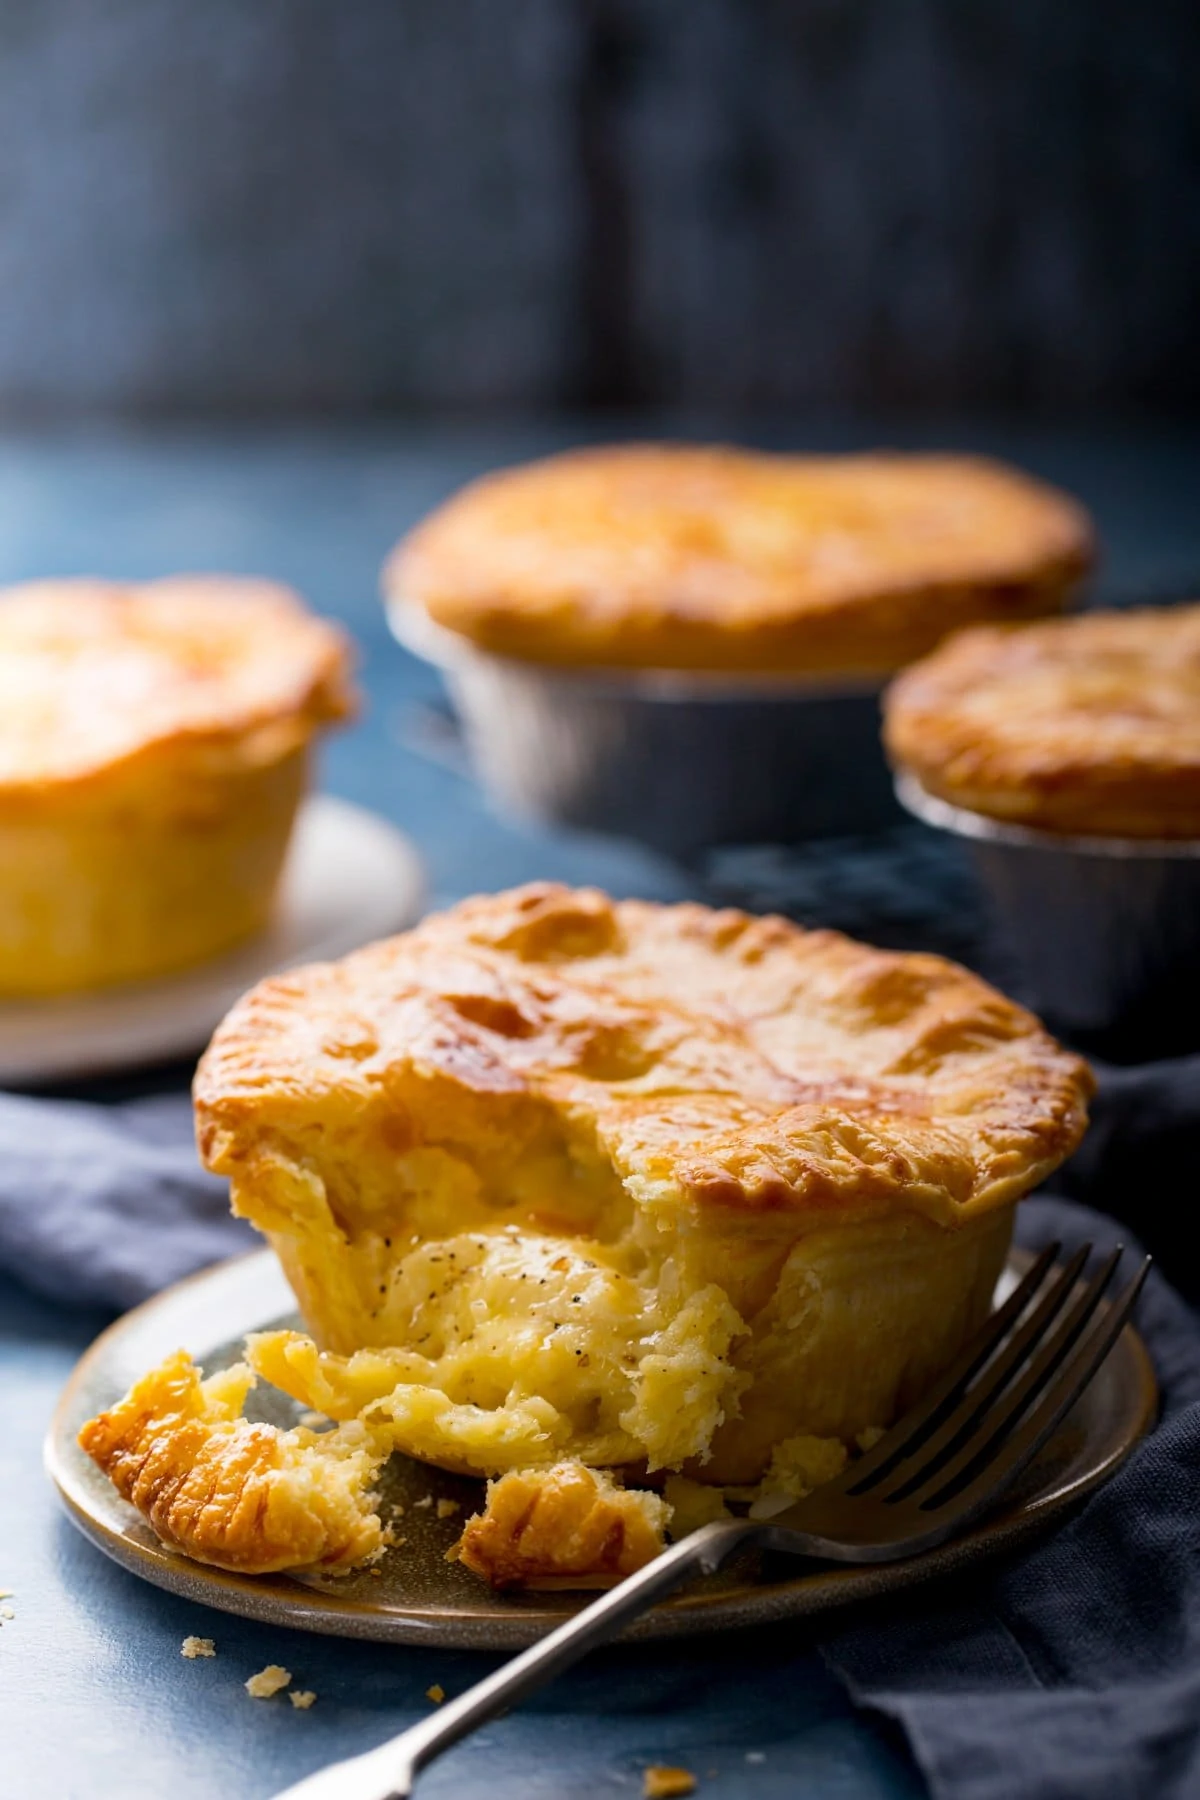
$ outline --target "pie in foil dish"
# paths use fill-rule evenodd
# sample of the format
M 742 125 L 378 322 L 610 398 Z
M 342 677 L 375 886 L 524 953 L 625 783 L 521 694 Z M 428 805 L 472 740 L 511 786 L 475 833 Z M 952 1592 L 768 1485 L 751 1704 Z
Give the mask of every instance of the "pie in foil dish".
M 1066 495 L 1002 463 L 964 455 L 884 453 L 819 457 L 771 454 L 727 447 L 659 443 L 578 450 L 488 475 L 449 500 L 399 543 L 384 572 L 385 593 L 485 651 L 528 662 L 561 666 L 878 678 L 924 654 L 955 628 L 990 620 L 1022 620 L 1062 610 L 1093 564 L 1095 535 L 1086 510 Z
M 392 1451 L 489 1482 L 455 1554 L 494 1585 L 602 1585 L 638 1568 L 674 1536 L 723 1513 L 726 1501 L 802 1495 L 836 1474 L 942 1372 L 985 1316 L 1007 1252 L 1016 1203 L 1071 1153 L 1084 1131 L 1090 1073 L 1030 1016 L 967 971 L 935 956 L 877 951 L 830 932 L 693 904 L 665 906 L 542 884 L 468 901 L 346 959 L 263 981 L 231 1011 L 200 1064 L 194 1092 L 202 1160 L 231 1183 L 232 1205 L 271 1241 L 294 1290 L 307 1331 L 271 1330 L 247 1338 L 244 1363 L 204 1379 L 181 1353 L 84 1428 L 80 1442 L 166 1541 L 200 1560 L 241 1571 L 348 1568 L 380 1553 L 389 1535 L 372 1503 L 372 1478 Z M 241 1417 L 253 1381 L 269 1382 L 328 1424 L 286 1431 Z
M 1170 840 L 1200 839 L 1200 604 L 1089 613 L 1012 630 L 983 626 L 955 637 L 895 681 L 886 698 L 886 738 L 893 761 L 939 799 L 1004 822 L 1065 835 Z

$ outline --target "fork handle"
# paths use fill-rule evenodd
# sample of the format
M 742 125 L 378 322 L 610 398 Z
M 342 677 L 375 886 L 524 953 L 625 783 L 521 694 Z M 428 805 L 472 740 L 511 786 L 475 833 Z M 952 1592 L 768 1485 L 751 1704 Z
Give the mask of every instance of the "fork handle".
M 610 1640 L 626 1625 L 691 1576 L 717 1571 L 739 1548 L 763 1536 L 762 1527 L 746 1520 L 713 1523 L 690 1535 L 573 1616 L 542 1639 L 409 1730 L 364 1755 L 332 1765 L 275 1796 L 275 1800 L 396 1800 L 409 1795 L 415 1774 L 441 1752 L 572 1665 L 592 1649 Z

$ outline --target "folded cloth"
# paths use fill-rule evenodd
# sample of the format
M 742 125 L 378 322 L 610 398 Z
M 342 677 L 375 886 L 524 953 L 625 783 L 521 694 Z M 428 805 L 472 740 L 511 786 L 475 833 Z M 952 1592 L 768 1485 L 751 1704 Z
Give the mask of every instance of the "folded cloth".
M 1200 1259 L 1195 1256 L 1190 1197 L 1200 1192 L 1200 1055 L 1124 1068 L 1094 1063 L 1099 1084 L 1089 1129 L 1078 1152 L 1055 1179 L 1057 1189 L 1130 1225 L 1176 1287 L 1193 1305 L 1200 1301 Z
M 160 1095 L 111 1106 L 0 1094 L 0 1269 L 54 1300 L 126 1308 L 197 1269 L 261 1243 L 249 1226 L 229 1215 L 227 1184 L 202 1172 L 193 1142 L 190 1099 L 184 1094 Z
M 826 1638 L 822 1653 L 855 1702 L 900 1723 L 936 1800 L 1074 1800 L 1094 1794 L 1112 1800 L 1192 1800 L 1200 1791 L 1200 1317 L 1153 1271 L 1136 1318 L 1153 1357 L 1162 1391 L 1162 1421 L 1118 1473 L 1064 1526 L 1033 1548 L 937 1587 L 924 1587 Z M 1020 1235 L 1026 1244 L 1130 1241 L 1111 1221 L 1069 1204 L 1038 1198 L 1022 1208 Z

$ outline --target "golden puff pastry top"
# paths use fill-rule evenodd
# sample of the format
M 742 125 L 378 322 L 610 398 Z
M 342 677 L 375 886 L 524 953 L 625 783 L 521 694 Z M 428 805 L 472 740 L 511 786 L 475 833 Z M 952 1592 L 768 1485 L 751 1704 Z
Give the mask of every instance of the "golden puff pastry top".
M 490 475 L 449 501 L 399 544 L 384 572 L 385 591 L 494 653 L 550 664 L 781 673 L 889 673 L 934 646 L 950 629 L 983 620 L 1025 618 L 1057 610 L 1093 561 L 1093 533 L 1086 513 L 1069 498 L 1001 464 L 952 455 L 789 456 L 664 444 L 583 450 Z
M 36 795 L 50 788 L 76 787 L 171 745 L 245 756 L 270 756 L 307 739 L 321 724 L 348 715 L 353 709 L 348 641 L 335 627 L 312 616 L 293 592 L 267 581 L 215 576 L 176 576 L 137 586 L 86 579 L 37 582 L 0 592 L 0 798 Z
M 1173 609 L 1097 612 L 1009 631 L 982 628 L 963 633 L 903 675 L 891 688 L 886 703 L 886 738 L 892 758 L 937 796 L 998 819 L 1061 833 L 1142 838 L 1200 838 L 1200 604 Z
M 199 1147 L 209 1168 L 252 1181 L 255 1163 L 320 1131 L 326 1148 L 376 1141 L 380 1159 L 439 1141 L 482 1167 L 514 1171 L 553 1118 L 581 1171 L 602 1160 L 639 1209 L 667 1223 L 702 1208 L 745 1219 L 782 1208 L 823 1220 L 907 1212 L 952 1226 L 1023 1195 L 1073 1150 L 1083 1131 L 1091 1077 L 1033 1018 L 966 971 L 937 957 L 876 951 L 838 935 L 733 911 L 612 900 L 597 890 L 535 885 L 467 902 L 335 964 L 317 965 L 261 983 L 231 1011 L 202 1060 L 195 1087 Z

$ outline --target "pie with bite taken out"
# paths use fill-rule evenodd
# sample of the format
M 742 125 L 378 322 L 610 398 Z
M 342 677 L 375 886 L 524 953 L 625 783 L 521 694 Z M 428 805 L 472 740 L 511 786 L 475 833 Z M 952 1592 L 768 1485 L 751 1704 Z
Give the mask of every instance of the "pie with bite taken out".
M 602 1544 L 609 1575 L 662 1526 L 616 1485 L 578 1473 L 613 1470 L 629 1489 L 685 1477 L 681 1488 L 818 1480 L 923 1393 L 985 1317 L 1007 1251 L 1015 1203 L 1069 1155 L 1084 1129 L 1089 1072 L 1030 1016 L 968 972 L 936 957 L 873 950 L 836 934 L 732 911 L 612 900 L 598 891 L 539 885 L 469 901 L 348 958 L 264 981 L 233 1009 L 206 1052 L 194 1084 L 198 1139 L 206 1166 L 230 1179 L 233 1208 L 265 1233 L 281 1259 L 308 1329 L 251 1336 L 245 1357 L 257 1375 L 381 1449 L 494 1480 L 490 1511 L 466 1529 L 463 1558 L 513 1578 L 580 1576 L 580 1543 Z M 553 1557 L 554 1518 L 563 1519 L 562 1558 Z

